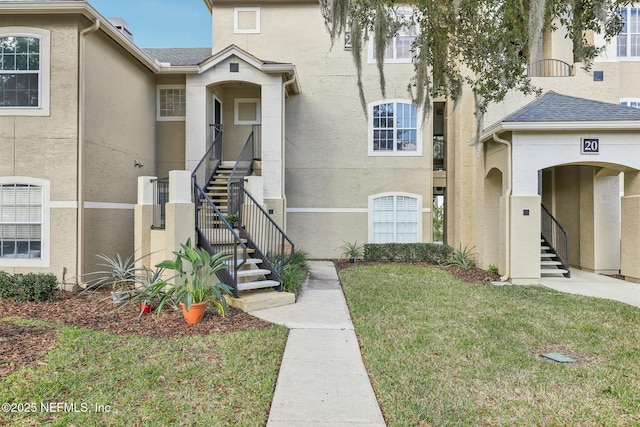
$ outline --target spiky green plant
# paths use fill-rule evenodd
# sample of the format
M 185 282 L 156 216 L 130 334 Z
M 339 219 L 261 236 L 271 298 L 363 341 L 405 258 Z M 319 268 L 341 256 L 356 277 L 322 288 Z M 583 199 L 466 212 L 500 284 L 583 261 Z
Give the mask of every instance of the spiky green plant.
M 475 246 L 470 248 L 466 245 L 463 250 L 460 245 L 459 249 L 454 249 L 449 262 L 448 261 L 448 265 L 455 265 L 467 270 L 475 265 L 474 259 L 475 253 L 472 252 Z

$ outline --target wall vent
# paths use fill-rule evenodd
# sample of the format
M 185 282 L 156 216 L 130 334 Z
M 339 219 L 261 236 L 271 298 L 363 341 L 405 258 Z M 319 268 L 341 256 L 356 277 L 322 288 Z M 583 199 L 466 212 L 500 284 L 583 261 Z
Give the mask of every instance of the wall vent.
M 133 33 L 129 25 L 124 19 L 120 18 L 108 18 L 109 21 L 128 39 L 133 42 Z

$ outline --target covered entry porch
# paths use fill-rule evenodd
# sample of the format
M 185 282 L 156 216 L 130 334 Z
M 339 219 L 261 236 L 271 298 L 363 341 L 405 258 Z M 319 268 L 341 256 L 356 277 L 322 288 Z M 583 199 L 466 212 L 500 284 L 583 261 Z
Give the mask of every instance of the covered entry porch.
M 560 270 L 579 269 L 603 274 L 620 273 L 633 282 L 640 280 L 640 267 L 637 262 L 640 249 L 640 119 L 640 110 L 548 92 L 544 96 L 485 130 L 480 140 L 484 143 L 484 206 L 481 263 L 485 268 L 496 260 L 503 279 L 519 284 L 537 283 L 547 270 L 547 266 L 557 264 Z M 551 242 L 548 235 L 542 242 L 545 210 L 566 236 Z M 558 245 L 567 247 L 545 250 L 547 246 Z M 556 250 L 558 258 L 547 254 Z

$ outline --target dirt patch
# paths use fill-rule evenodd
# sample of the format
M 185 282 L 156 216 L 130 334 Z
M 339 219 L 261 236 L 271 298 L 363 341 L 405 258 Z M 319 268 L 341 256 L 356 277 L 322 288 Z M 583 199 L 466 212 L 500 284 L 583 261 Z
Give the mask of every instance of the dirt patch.
M 137 309 L 131 305 L 120 308 L 113 304 L 109 292 L 79 293 L 58 291 L 54 301 L 36 303 L 32 302 L 22 303 L 7 299 L 0 300 L 0 319 L 16 317 L 26 319 L 34 319 L 61 324 L 71 325 L 118 334 L 138 335 L 159 338 L 174 338 L 192 335 L 219 334 L 248 329 L 263 329 L 272 325 L 234 308 L 229 308 L 225 318 L 208 311 L 201 323 L 194 325 L 185 324 L 182 312 L 165 307 L 159 317 L 154 313 L 143 315 L 139 321 Z M 25 326 L 0 321 L 0 378 L 36 360 L 53 345 L 56 335 L 55 329 Z

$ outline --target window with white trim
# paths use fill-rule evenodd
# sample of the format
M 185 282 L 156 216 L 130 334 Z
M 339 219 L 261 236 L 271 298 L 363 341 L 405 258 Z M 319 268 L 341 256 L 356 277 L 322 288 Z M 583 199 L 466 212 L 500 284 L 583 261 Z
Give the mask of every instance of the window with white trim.
M 7 258 L 40 259 L 42 250 L 43 196 L 42 187 L 28 184 L 2 184 L 0 188 L 0 258 Z
M 261 123 L 261 119 L 260 98 L 236 98 L 234 101 L 234 125 L 255 125 Z
M 256 34 L 260 33 L 260 7 L 236 7 L 234 10 L 234 33 L 239 34 Z
M 632 7 L 625 7 L 618 10 L 622 21 L 622 29 L 617 38 L 617 57 L 636 57 L 640 56 L 640 8 Z
M 186 119 L 186 88 L 183 86 L 168 86 L 163 85 L 158 86 L 157 99 L 157 121 L 180 121 Z
M 421 209 L 421 197 L 419 196 L 407 193 L 383 193 L 385 194 L 374 195 L 369 197 L 369 241 L 372 243 L 413 243 L 421 241 L 421 217 L 420 213 Z
M 0 27 L 0 115 L 49 115 L 49 39 L 50 35 L 49 31 L 26 27 Z
M 417 31 L 413 18 L 413 8 L 406 6 L 399 6 L 388 12 L 395 15 L 395 20 L 401 23 L 402 25 L 396 36 L 389 40 L 385 49 L 384 58 L 384 63 L 411 63 L 414 56 L 413 45 L 416 39 Z M 369 45 L 369 63 L 376 63 L 376 55 L 374 38 L 371 34 Z
M 640 108 L 640 98 L 622 98 L 624 99 L 620 99 L 620 105 L 625 106 L 633 107 L 636 108 Z
M 413 156 L 422 154 L 421 137 L 419 130 L 418 118 L 419 112 L 417 107 L 408 100 L 385 100 L 369 103 L 369 155 L 375 156 L 380 155 L 390 155 Z

